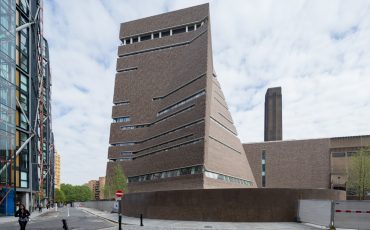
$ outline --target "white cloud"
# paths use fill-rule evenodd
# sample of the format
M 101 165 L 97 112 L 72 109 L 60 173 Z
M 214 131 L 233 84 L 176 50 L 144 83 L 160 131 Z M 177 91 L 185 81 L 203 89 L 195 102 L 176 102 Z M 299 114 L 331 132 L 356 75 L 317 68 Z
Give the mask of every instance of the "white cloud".
M 277 1 L 219 1 L 211 1 L 212 38 L 215 68 L 240 136 L 243 142 L 263 141 L 264 95 L 267 87 L 282 86 L 283 94 L 283 127 L 285 139 L 294 139 L 369 134 L 370 94 L 370 4 L 366 1 L 299 1 L 295 0 Z M 55 134 L 56 147 L 60 151 L 62 160 L 62 182 L 80 184 L 105 174 L 107 154 L 117 47 L 120 43 L 118 39 L 119 23 L 136 19 L 207 2 L 203 1 L 159 0 L 123 1 L 119 0 L 101 1 L 86 1 L 65 0 L 61 1 L 45 1 L 45 35 L 49 42 L 53 80 L 53 126 Z

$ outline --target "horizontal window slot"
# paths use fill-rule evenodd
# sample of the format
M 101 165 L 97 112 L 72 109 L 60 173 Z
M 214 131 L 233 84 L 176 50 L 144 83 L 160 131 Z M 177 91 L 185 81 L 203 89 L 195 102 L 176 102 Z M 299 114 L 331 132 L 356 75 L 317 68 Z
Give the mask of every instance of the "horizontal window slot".
M 134 176 L 128 177 L 128 181 L 129 183 L 136 182 L 140 182 L 156 180 L 162 179 L 187 175 L 202 174 L 203 172 L 203 166 L 201 165 L 196 165 L 198 166 L 193 166 L 182 168 L 157 172 L 136 176 Z
M 130 101 L 120 101 L 116 102 L 114 102 L 112 103 L 116 106 L 122 105 L 126 105 L 130 104 Z
M 228 131 L 232 134 L 237 136 L 237 133 L 236 133 L 227 127 L 217 120 L 215 118 L 211 117 L 210 117 L 212 121 L 213 121 L 221 127 L 227 131 Z
M 170 143 L 173 142 L 183 139 L 187 138 L 193 135 L 194 134 L 189 134 L 187 135 L 186 135 L 176 138 L 173 139 L 165 142 L 163 142 L 159 144 L 152 146 L 139 150 L 133 153 L 136 154 L 141 153 L 141 152 L 156 148 Z
M 185 33 L 186 31 L 186 27 L 183 27 L 179 28 L 173 29 L 172 35 L 173 33 L 173 35 L 181 33 Z
M 128 72 L 138 70 L 138 67 L 133 67 L 131 68 L 120 69 L 116 71 L 118 72 Z
M 159 30 L 152 31 L 148 33 L 132 35 L 131 37 L 121 38 L 121 40 L 123 44 L 121 45 L 128 45 L 133 43 L 156 39 L 167 36 L 170 36 L 182 33 L 193 31 L 200 28 L 202 26 L 208 21 L 208 17 L 206 17 L 200 21 L 190 23 L 181 25 L 178 25 L 174 27 L 170 27 Z
M 163 99 L 174 93 L 183 88 L 187 86 L 201 78 L 207 75 L 205 73 L 193 79 L 186 83 L 171 91 L 165 95 L 153 98 L 153 100 L 156 100 Z
M 135 142 L 127 142 L 123 143 L 116 143 L 110 144 L 113 146 L 131 146 L 137 143 Z
M 190 110 L 194 108 L 195 106 L 195 104 L 192 104 L 178 111 L 173 113 L 161 118 L 154 122 L 154 124 L 161 122 L 162 122 L 171 118 L 175 116 Z
M 234 183 L 241 184 L 249 186 L 252 186 L 253 184 L 253 182 L 252 181 L 239 178 L 222 174 L 214 172 L 207 170 L 205 170 L 205 175 L 206 177 L 214 179 L 221 180 L 228 182 Z
M 151 34 L 146 34 L 148 35 L 144 35 L 140 36 L 140 41 L 152 40 L 151 39 Z
M 130 122 L 128 121 L 130 121 L 130 117 L 129 116 L 125 116 L 123 117 L 119 117 L 113 118 L 113 123 Z
M 228 110 L 228 107 L 225 105 L 215 97 L 213 98 L 223 107 L 227 110 Z
M 180 101 L 169 106 L 168 106 L 157 113 L 157 116 L 159 116 L 166 113 L 170 112 L 170 111 L 175 109 L 191 101 L 196 99 L 197 98 L 202 96 L 205 95 L 205 91 L 204 89 L 200 91 Z
M 228 148 L 240 154 L 241 154 L 241 152 L 224 143 L 211 136 L 209 136 L 211 139 Z
M 155 51 L 165 49 L 172 48 L 180 46 L 182 46 L 190 44 L 195 40 L 208 31 L 206 30 L 205 30 L 194 38 L 189 41 L 178 43 L 177 43 L 170 45 L 156 47 L 148 49 L 145 49 L 140 51 L 136 51 L 124 54 L 125 55 L 121 55 L 118 57 L 124 57 L 141 54 L 143 53 Z
M 214 90 L 215 94 L 216 94 L 224 100 L 225 100 L 225 97 L 220 93 L 216 90 Z
M 228 118 L 221 113 L 219 111 L 218 114 L 230 123 L 233 124 L 233 121 Z
M 114 146 L 125 146 L 129 145 L 145 143 L 147 141 L 152 140 L 157 138 L 162 137 L 169 134 L 174 133 L 192 126 L 200 123 L 204 122 L 204 119 L 199 119 L 199 120 L 183 125 L 171 130 L 149 138 L 145 139 L 146 140 L 137 141 L 122 143 L 116 143 L 111 145 Z M 124 144 L 126 145 L 121 145 Z
M 190 141 L 184 142 L 180 144 L 176 145 L 161 149 L 157 150 L 147 153 L 139 155 L 134 157 L 134 159 L 143 157 L 149 155 L 154 154 L 160 152 L 167 151 L 179 148 L 193 144 L 196 144 L 202 142 L 203 138 L 202 136 L 202 138 L 198 138 Z
M 120 126 L 121 130 L 130 130 L 134 129 L 141 128 L 149 127 L 157 123 L 162 122 L 177 115 L 192 109 L 195 105 L 196 104 L 193 104 L 189 106 L 172 114 L 168 115 L 165 117 L 163 117 L 152 123 L 142 124 L 132 125 Z

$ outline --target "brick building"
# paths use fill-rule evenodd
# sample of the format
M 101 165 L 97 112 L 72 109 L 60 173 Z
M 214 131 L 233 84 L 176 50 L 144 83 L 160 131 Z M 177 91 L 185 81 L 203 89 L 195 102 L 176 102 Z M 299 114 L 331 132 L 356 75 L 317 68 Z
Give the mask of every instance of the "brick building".
M 117 164 L 121 165 L 128 179 L 128 192 L 207 188 L 248 187 L 255 187 L 254 179 L 223 94 L 213 67 L 209 9 L 209 4 L 189 8 L 128 22 L 121 24 L 120 37 L 122 44 L 118 49 L 117 71 L 115 83 L 112 113 L 113 120 L 110 131 L 110 146 L 108 151 L 107 184 L 112 174 L 112 167 Z
M 55 154 L 55 166 L 54 164 L 55 172 L 55 188 L 60 189 L 61 182 L 60 177 L 60 155 L 57 151 Z
M 100 200 L 104 199 L 104 191 L 105 181 L 105 177 L 99 177 L 99 179 L 97 180 L 91 180 L 87 183 L 83 185 L 90 187 L 89 188 L 92 192 L 92 199 L 95 200 Z
M 329 188 L 345 190 L 348 177 L 348 163 L 351 156 L 360 149 L 366 147 L 370 146 L 370 135 L 358 136 L 338 137 L 316 139 L 275 141 L 243 144 L 244 149 L 253 172 L 258 187 L 283 188 Z

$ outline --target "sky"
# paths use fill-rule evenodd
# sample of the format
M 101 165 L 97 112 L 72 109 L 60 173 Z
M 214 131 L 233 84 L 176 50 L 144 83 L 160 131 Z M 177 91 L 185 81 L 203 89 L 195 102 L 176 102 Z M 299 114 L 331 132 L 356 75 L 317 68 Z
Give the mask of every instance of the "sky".
M 117 49 L 120 43 L 118 34 L 120 23 L 204 3 L 210 2 L 212 40 L 215 70 L 224 93 L 240 138 L 243 143 L 263 141 L 264 117 L 264 98 L 267 88 L 281 86 L 283 98 L 283 140 L 360 135 L 370 135 L 370 2 L 365 0 L 342 1 L 336 0 L 285 0 L 279 1 L 269 0 L 217 0 L 211 1 L 191 0 L 64 0 L 44 0 L 44 35 L 49 43 L 52 77 L 52 105 L 53 127 L 56 148 L 61 156 L 61 183 L 81 184 L 105 175 L 111 118 Z

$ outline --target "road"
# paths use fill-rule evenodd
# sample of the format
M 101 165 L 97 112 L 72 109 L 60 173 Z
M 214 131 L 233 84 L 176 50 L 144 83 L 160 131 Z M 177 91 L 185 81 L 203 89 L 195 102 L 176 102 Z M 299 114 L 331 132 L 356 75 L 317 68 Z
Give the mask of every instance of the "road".
M 31 214 L 31 221 L 27 225 L 26 229 L 29 230 L 33 229 L 48 230 L 54 230 L 63 229 L 62 219 L 66 219 L 69 229 L 78 229 L 83 230 L 94 229 L 103 229 L 110 228 L 115 226 L 115 224 L 97 217 L 78 209 L 74 208 L 69 208 L 65 207 L 63 208 L 59 208 L 58 211 L 50 211 L 33 219 Z M 0 229 L 14 230 L 18 230 L 19 226 L 18 222 L 13 222 L 7 223 L 0 224 Z M 69 216 L 67 215 L 69 211 Z

